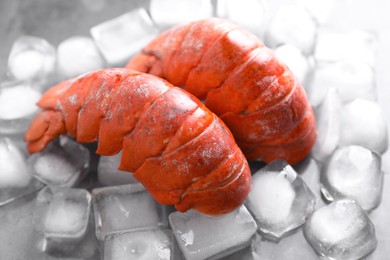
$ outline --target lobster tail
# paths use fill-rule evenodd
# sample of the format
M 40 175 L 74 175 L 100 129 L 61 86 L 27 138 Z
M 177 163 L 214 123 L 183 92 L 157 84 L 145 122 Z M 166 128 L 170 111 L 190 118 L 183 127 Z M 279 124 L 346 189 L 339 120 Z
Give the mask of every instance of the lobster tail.
M 230 132 L 221 120 L 208 110 L 202 103 L 182 89 L 173 87 L 167 82 L 151 75 L 144 74 L 128 69 L 107 69 L 88 74 L 58 86 L 47 92 L 39 103 L 44 110 L 34 120 L 25 136 L 31 152 L 39 151 L 58 135 L 68 132 L 76 138 L 78 142 L 90 142 L 98 140 L 97 154 L 112 155 L 122 150 L 120 169 L 134 172 L 134 175 L 161 204 L 174 205 L 182 212 L 192 207 L 207 214 L 215 215 L 229 212 L 241 204 L 249 192 L 251 184 L 250 170 L 243 154 L 236 144 Z
M 28 144 L 27 148 L 30 153 L 40 152 L 53 140 L 57 138 L 61 135 L 66 135 L 67 132 L 65 126 L 62 114 L 58 111 L 52 110 L 45 110 L 39 112 L 33 120 L 28 130 L 25 135 L 25 140 Z
M 269 162 L 276 159 L 284 159 L 293 164 L 303 159 L 310 151 L 315 142 L 316 136 L 314 114 L 303 89 L 287 67 L 278 60 L 270 49 L 266 48 L 262 42 L 253 35 L 224 20 L 213 18 L 205 20 L 198 21 L 179 27 L 175 27 L 159 35 L 128 63 L 127 68 L 133 68 L 165 78 L 174 85 L 181 86 L 200 99 L 204 99 L 206 106 L 223 120 L 232 132 L 237 142 L 248 159 Z

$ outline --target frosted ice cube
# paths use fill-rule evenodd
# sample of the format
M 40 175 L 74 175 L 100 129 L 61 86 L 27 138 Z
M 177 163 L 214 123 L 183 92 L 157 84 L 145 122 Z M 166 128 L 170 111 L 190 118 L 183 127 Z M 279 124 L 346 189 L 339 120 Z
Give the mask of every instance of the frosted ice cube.
M 366 63 L 355 61 L 341 61 L 337 62 L 322 62 L 317 65 L 312 77 L 308 93 L 309 99 L 313 106 L 317 106 L 324 98 L 329 88 L 335 88 L 338 92 L 343 103 L 345 103 L 357 98 L 364 98 L 370 100 L 376 100 L 375 77 L 373 69 Z
M 340 110 L 342 106 L 340 98 L 337 91 L 333 88 L 330 88 L 323 101 L 315 111 L 317 122 L 317 139 L 312 151 L 313 157 L 320 161 L 323 161 L 331 155 L 336 148 L 339 142 L 340 130 Z
M 315 41 L 317 28 L 317 24 L 309 12 L 303 7 L 296 5 L 284 5 L 277 11 L 271 20 L 265 35 L 266 44 L 272 48 L 275 48 L 280 45 L 286 43 L 294 45 L 300 49 L 304 54 L 308 54 L 312 53 Z
M 150 12 L 152 18 L 160 28 L 165 29 L 174 25 L 179 24 L 184 24 L 193 21 L 211 17 L 213 12 L 213 7 L 210 0 L 151 0 L 149 8 Z
M 50 186 L 71 187 L 77 184 L 85 177 L 88 172 L 89 168 L 90 155 L 88 150 L 83 145 L 79 144 L 67 137 L 60 137 L 59 142 L 53 142 L 42 152 L 31 155 L 28 159 L 28 163 L 32 171 L 33 176 L 44 183 Z
M 304 234 L 308 242 L 319 255 L 327 257 L 330 259 L 359 259 L 373 251 L 375 249 L 377 242 L 375 235 L 375 230 L 374 226 L 364 211 L 356 201 L 348 200 L 339 200 L 317 210 L 309 217 L 304 226 Z
M 248 209 L 253 215 L 258 225 L 260 231 L 266 236 L 271 239 L 279 239 L 288 232 L 298 227 L 304 223 L 307 216 L 311 214 L 315 208 L 316 200 L 315 196 L 291 166 L 284 161 L 277 160 L 269 164 L 254 174 L 252 179 L 252 189 L 248 196 L 246 203 Z
M 248 246 L 252 237 L 255 233 L 257 228 L 255 221 L 244 206 L 230 213 L 216 217 L 207 216 L 193 210 L 190 210 L 184 213 L 174 212 L 169 215 L 169 221 L 176 239 L 183 254 L 187 260 L 205 259 L 212 258 L 220 258 Z
M 276 48 L 275 51 L 276 56 L 286 64 L 301 83 L 305 86 L 306 84 L 307 78 L 313 67 L 313 63 L 305 56 L 303 54 L 300 49 L 290 44 L 285 44 Z
M 367 149 L 360 146 L 349 146 L 337 149 L 330 159 L 321 177 L 321 190 L 325 198 L 330 201 L 344 198 L 348 198 L 356 200 L 364 210 L 368 211 L 373 209 L 379 205 L 382 193 L 383 181 L 383 173 L 381 169 L 381 157 L 377 154 Z
M 30 80 L 37 81 L 41 83 L 49 80 L 49 78 L 55 71 L 55 67 L 56 57 L 55 48 L 47 41 L 45 39 L 31 36 L 20 36 L 15 42 L 12 47 L 8 60 L 8 64 L 9 74 L 17 80 L 30 81 Z
M 38 107 L 36 104 L 41 97 L 41 93 L 31 87 L 29 84 L 20 82 L 12 81 L 14 82 L 5 82 L 0 85 L 0 133 L 9 134 L 13 134 L 22 133 L 26 131 L 31 120 L 34 114 L 38 111 Z
M 340 140 L 339 142 L 340 146 L 359 145 L 382 154 L 388 148 L 388 134 L 387 125 L 382 112 L 378 104 L 374 102 L 362 99 L 355 99 L 355 100 L 347 104 L 342 108 L 340 118 L 341 122 L 340 135 Z
M 303 232 L 300 227 L 296 232 L 285 237 L 277 243 L 276 242 L 262 239 L 256 239 L 252 244 L 252 252 L 254 259 L 260 260 L 263 259 L 269 260 L 273 259 L 278 260 L 284 260 L 313 259 L 317 259 L 318 257 L 315 252 L 305 239 Z
M 129 60 L 132 55 L 140 51 L 158 32 L 158 30 L 144 8 L 140 8 L 92 27 L 90 31 L 92 36 L 95 41 L 96 45 L 101 52 L 103 56 L 110 66 L 122 66 Z
M 44 186 L 33 178 L 27 165 L 25 155 L 12 141 L 7 138 L 0 138 L 0 206 L 20 197 L 35 192 Z
M 65 40 L 60 43 L 57 49 L 57 62 L 58 72 L 61 78 L 66 79 L 72 78 L 88 72 L 104 68 L 104 63 L 103 59 L 96 46 L 94 42 L 91 38 L 83 36 L 74 36 Z
M 120 159 L 122 155 L 121 152 L 113 156 L 100 156 L 97 170 L 99 183 L 105 186 L 111 186 L 127 184 L 138 184 L 139 182 L 133 176 L 131 172 L 117 170 L 120 163 Z
M 252 32 L 260 36 L 264 33 L 265 25 L 268 14 L 269 7 L 267 1 L 263 0 L 246 0 L 245 3 L 239 1 L 233 0 L 217 0 L 216 12 L 217 16 L 223 18 L 227 19 Z
M 333 28 L 324 28 L 319 31 L 317 38 L 314 55 L 317 61 L 339 61 L 344 60 L 364 62 L 374 67 L 376 59 L 376 47 L 377 45 L 376 36 L 370 32 L 366 31 L 339 31 Z
M 162 230 L 158 229 L 156 230 L 136 231 L 112 236 L 106 239 L 104 245 L 104 260 L 128 260 L 132 259 L 137 260 L 146 260 L 153 259 L 168 260 L 173 259 L 174 244 L 172 231 L 168 230 Z
M 144 188 L 141 184 L 137 185 L 125 185 L 100 188 L 96 188 L 92 191 L 93 201 L 93 205 L 95 213 L 96 231 L 96 235 L 99 240 L 104 240 L 107 235 L 121 233 L 138 230 L 154 229 L 155 228 L 167 226 L 167 216 L 165 207 L 158 204 Z

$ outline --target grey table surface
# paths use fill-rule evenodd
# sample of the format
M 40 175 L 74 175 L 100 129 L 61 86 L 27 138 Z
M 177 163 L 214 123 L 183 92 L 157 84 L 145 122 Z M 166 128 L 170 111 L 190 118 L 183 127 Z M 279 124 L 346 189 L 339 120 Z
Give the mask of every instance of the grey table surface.
M 18 36 L 26 34 L 45 38 L 55 46 L 68 37 L 76 35 L 89 35 L 89 29 L 95 25 L 141 6 L 147 7 L 150 0 L 22 0 L 0 0 L 0 80 L 4 80 L 6 75 L 8 55 L 12 45 Z M 384 112 L 387 122 L 390 122 L 390 10 L 390 0 L 338 0 L 329 20 L 329 24 L 338 28 L 359 29 L 368 29 L 374 31 L 378 37 L 378 56 L 376 68 L 378 100 Z M 19 251 L 20 257 L 13 258 L 0 252 L 0 259 L 40 259 L 29 247 L 28 234 L 32 232 L 27 219 L 32 216 L 26 215 L 14 221 L 14 225 L 5 226 L 0 232 L 0 248 L 5 245 Z M 388 221 L 382 224 L 377 232 L 380 241 L 377 251 L 367 259 L 390 259 L 390 195 L 389 178 L 387 177 L 383 202 L 376 215 L 385 214 L 389 216 Z M 271 12 L 283 4 L 294 2 L 296 0 L 269 0 Z M 383 156 L 383 168 L 387 176 L 390 171 L 390 152 L 386 152 Z M 26 235 L 24 239 L 20 237 L 12 238 L 13 229 L 26 229 Z M 0 221 L 6 221 L 6 216 L 1 212 L 8 208 L 1 208 L 0 213 Z M 31 202 L 26 205 L 32 209 L 33 205 Z

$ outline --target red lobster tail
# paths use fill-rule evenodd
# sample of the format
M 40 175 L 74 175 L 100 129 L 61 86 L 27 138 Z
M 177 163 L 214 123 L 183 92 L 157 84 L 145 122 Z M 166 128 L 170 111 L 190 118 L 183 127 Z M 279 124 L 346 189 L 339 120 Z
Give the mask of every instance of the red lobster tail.
M 97 154 L 112 155 L 122 150 L 122 156 L 120 169 L 134 172 L 134 175 L 161 204 L 175 204 L 177 209 L 183 211 L 193 207 L 206 214 L 216 215 L 228 212 L 242 204 L 250 189 L 251 177 L 247 162 L 224 123 L 195 98 L 180 88 L 174 88 L 169 83 L 154 76 L 140 73 L 129 69 L 107 69 L 92 73 L 57 86 L 44 95 L 39 104 L 44 109 L 34 120 L 25 137 L 31 152 L 39 151 L 60 134 L 70 133 L 80 142 L 90 142 L 98 140 Z
M 303 159 L 310 151 L 314 144 L 316 137 L 315 122 L 312 109 L 307 100 L 306 95 L 302 87 L 284 64 L 279 61 L 271 50 L 265 47 L 263 43 L 253 35 L 222 19 L 212 18 L 191 23 L 185 26 L 172 28 L 158 36 L 136 56 L 128 62 L 127 68 L 133 68 L 165 78 L 174 85 L 180 86 L 201 99 L 205 99 L 206 106 L 223 120 L 231 131 L 248 159 L 270 161 L 277 159 L 284 159 L 291 163 L 296 163 Z

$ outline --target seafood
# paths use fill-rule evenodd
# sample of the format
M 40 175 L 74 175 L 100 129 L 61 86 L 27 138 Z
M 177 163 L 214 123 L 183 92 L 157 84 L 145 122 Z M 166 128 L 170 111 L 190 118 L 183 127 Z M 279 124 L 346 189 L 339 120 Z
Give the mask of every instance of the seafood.
M 122 151 L 120 170 L 131 171 L 159 203 L 167 205 L 175 205 L 176 209 L 183 212 L 191 208 L 210 215 L 217 215 L 229 212 L 241 205 L 249 192 L 251 185 L 251 174 L 246 159 L 228 129 L 220 119 L 206 108 L 200 101 L 180 88 L 174 87 L 169 83 L 157 77 L 128 69 L 122 68 L 95 71 L 71 80 L 63 81 L 46 92 L 38 103 L 41 110 L 33 120 L 25 136 L 29 152 L 33 153 L 42 151 L 49 142 L 61 135 L 70 134 L 79 142 L 93 142 L 98 140 L 97 153 L 101 155 L 113 155 Z
M 233 134 L 237 143 L 249 160 L 261 160 L 268 162 L 277 159 L 283 159 L 292 164 L 299 162 L 309 153 L 315 142 L 316 136 L 316 127 L 313 111 L 307 99 L 305 91 L 295 77 L 283 63 L 275 57 L 274 53 L 252 34 L 225 20 L 214 18 L 189 23 L 182 26 L 174 27 L 164 32 L 151 41 L 139 54 L 129 61 L 127 67 L 161 77 L 177 86 L 181 86 L 186 90 L 205 102 L 206 106 L 223 120 Z

